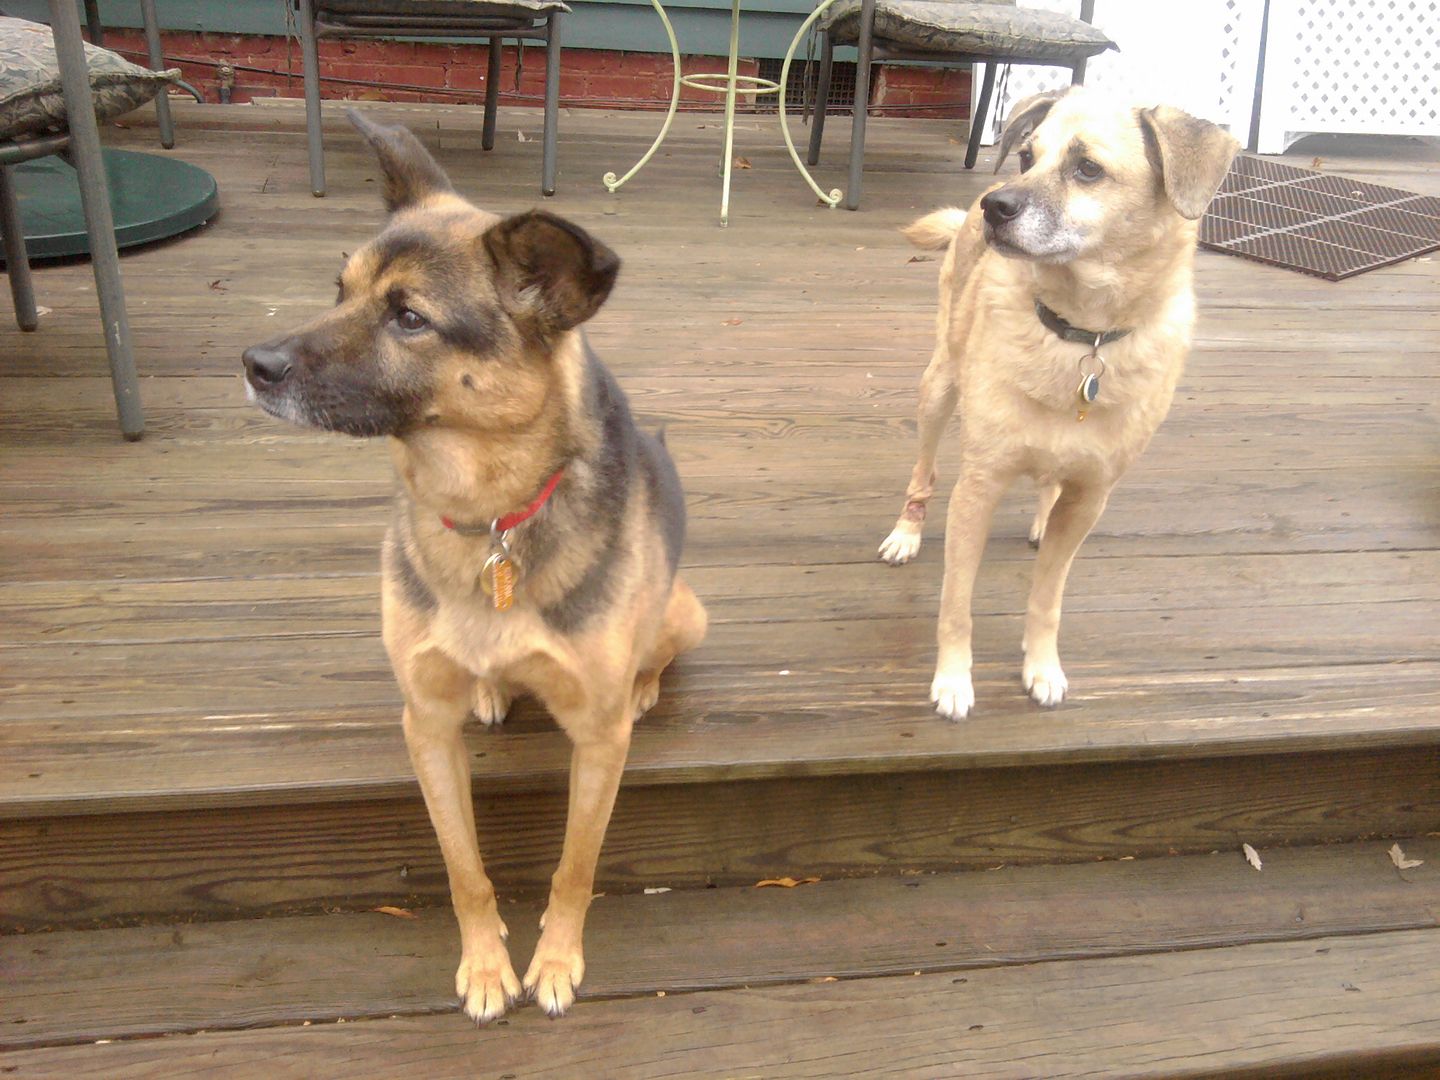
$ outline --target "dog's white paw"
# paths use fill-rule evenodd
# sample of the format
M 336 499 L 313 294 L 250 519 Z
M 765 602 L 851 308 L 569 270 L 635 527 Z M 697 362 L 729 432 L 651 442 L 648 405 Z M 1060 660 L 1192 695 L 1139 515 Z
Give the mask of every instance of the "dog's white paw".
M 485 726 L 495 726 L 503 723 L 513 702 L 513 698 L 497 685 L 483 681 L 477 681 L 474 689 L 472 711 L 477 720 Z
M 583 951 L 579 944 L 565 946 L 551 942 L 551 934 L 543 933 L 523 982 L 525 990 L 551 1018 L 561 1017 L 574 1002 L 577 990 L 585 973 Z
M 973 708 L 975 699 L 972 681 L 969 673 L 948 674 L 937 671 L 931 686 L 930 696 L 938 714 L 956 722 L 965 719 Z
M 910 523 L 898 523 L 878 548 L 879 558 L 893 566 L 899 566 L 913 559 L 919 552 L 922 541 L 921 528 Z
M 1063 670 L 1058 662 L 1044 663 L 1033 663 L 1027 658 L 1022 669 L 1022 678 L 1025 688 L 1033 700 L 1038 704 L 1045 707 L 1052 707 L 1061 703 L 1065 698 L 1068 688 L 1068 681 Z
M 522 987 L 503 944 L 496 940 L 489 948 L 468 950 L 463 954 L 456 976 L 456 991 L 465 1013 L 479 1025 L 499 1018 L 520 995 Z

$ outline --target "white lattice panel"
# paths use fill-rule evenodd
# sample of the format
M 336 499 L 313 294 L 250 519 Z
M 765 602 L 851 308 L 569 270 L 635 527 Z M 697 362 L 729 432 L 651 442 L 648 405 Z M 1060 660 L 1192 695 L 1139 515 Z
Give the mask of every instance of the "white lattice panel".
M 1244 140 L 1249 128 L 1264 0 L 1202 0 L 1181 6 L 1158 5 L 1152 0 L 1097 0 L 1092 22 L 1120 46 L 1120 52 L 1109 51 L 1088 61 L 1085 82 L 1140 105 L 1171 104 L 1224 125 Z M 986 143 L 994 143 L 1000 122 L 1013 103 L 1033 93 L 1069 85 L 1070 69 L 1015 64 L 997 83 L 995 98 L 986 123 Z M 1079 0 L 1020 0 L 1021 5 L 1079 17 Z M 979 72 L 973 94 L 979 97 Z
M 1294 139 L 1311 132 L 1440 135 L 1440 5 L 1433 0 L 1271 0 L 1259 148 L 1262 153 L 1281 153 Z

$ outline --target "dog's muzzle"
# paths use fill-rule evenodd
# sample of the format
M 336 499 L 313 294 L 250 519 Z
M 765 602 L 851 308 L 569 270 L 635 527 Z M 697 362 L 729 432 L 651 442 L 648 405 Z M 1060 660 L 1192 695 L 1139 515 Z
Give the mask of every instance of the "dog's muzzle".
M 1012 187 L 1006 186 L 991 192 L 983 197 L 980 204 L 986 221 L 992 228 L 997 229 L 1011 222 L 1021 214 L 1028 204 L 1029 198 L 1026 192 L 1016 190 Z
M 248 383 L 257 391 L 271 391 L 283 384 L 294 369 L 294 358 L 287 349 L 265 346 L 252 346 L 244 351 L 242 358 Z

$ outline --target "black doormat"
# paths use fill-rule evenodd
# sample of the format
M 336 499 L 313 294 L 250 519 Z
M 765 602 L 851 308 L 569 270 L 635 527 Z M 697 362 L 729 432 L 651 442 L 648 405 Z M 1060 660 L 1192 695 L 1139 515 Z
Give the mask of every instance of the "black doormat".
M 1440 248 L 1440 198 L 1371 184 L 1249 156 L 1237 158 L 1200 224 L 1200 246 L 1337 281 Z

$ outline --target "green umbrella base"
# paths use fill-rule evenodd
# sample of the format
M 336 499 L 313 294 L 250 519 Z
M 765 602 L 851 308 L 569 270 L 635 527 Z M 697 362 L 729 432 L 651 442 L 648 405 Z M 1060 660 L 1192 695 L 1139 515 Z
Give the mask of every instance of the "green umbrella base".
M 218 210 L 218 190 L 214 178 L 204 170 L 180 160 L 147 153 L 105 149 L 104 154 L 118 247 L 124 248 L 177 235 L 207 222 Z M 75 170 L 58 156 L 52 155 L 12 167 L 29 258 L 31 263 L 88 254 L 89 247 Z

